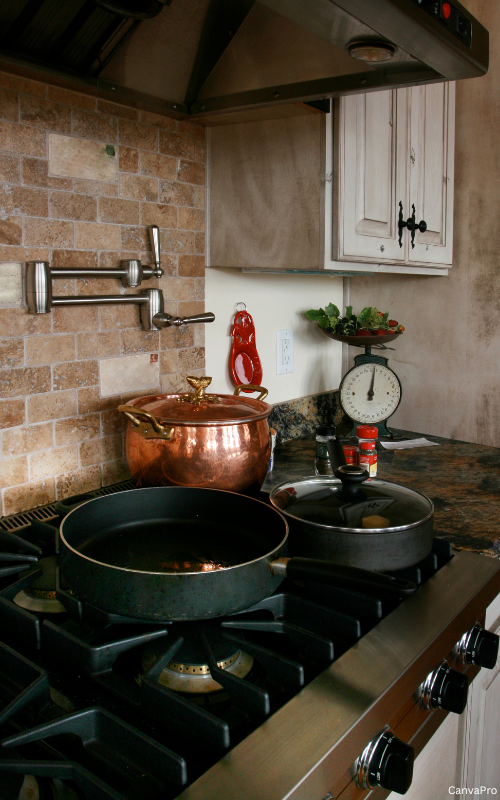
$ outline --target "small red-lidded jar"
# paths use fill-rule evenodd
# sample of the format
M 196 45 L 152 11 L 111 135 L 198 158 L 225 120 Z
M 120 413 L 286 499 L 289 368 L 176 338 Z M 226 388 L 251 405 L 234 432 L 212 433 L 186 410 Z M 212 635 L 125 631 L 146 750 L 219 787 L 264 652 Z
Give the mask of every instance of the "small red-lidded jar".
M 358 465 L 368 471 L 370 478 L 377 476 L 377 454 L 375 444 L 374 442 L 366 441 L 361 441 L 359 446 L 358 457 Z
M 357 449 L 355 445 L 344 445 L 343 448 L 344 453 L 346 462 L 346 464 L 357 464 Z
M 376 426 L 366 425 L 358 425 L 356 429 L 356 433 L 359 444 L 362 441 L 371 441 L 375 442 L 378 437 L 378 429 Z

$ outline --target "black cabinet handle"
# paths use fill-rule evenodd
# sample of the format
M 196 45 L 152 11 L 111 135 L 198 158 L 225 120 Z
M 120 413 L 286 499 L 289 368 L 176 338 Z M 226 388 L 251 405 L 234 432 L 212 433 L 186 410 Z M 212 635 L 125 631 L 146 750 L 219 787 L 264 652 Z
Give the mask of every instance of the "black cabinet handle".
M 427 224 L 423 219 L 417 225 L 415 217 L 416 210 L 414 203 L 412 206 L 412 216 L 405 221 L 403 217 L 403 206 L 401 200 L 399 204 L 398 231 L 399 229 L 399 246 L 402 247 L 402 233 L 404 228 L 407 228 L 411 233 L 411 245 L 413 250 L 415 246 L 414 239 L 415 241 L 415 231 L 418 230 L 423 233 L 427 230 Z

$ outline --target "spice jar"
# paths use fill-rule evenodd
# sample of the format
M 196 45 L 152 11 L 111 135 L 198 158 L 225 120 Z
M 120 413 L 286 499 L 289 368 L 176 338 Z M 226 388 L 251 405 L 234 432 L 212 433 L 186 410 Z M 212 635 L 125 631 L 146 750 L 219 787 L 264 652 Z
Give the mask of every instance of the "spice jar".
M 327 443 L 330 440 L 335 440 L 336 436 L 336 426 L 320 425 L 316 427 L 316 445 L 315 468 L 316 475 L 332 475 L 333 471 L 328 452 Z
M 343 448 L 346 464 L 352 464 L 357 465 L 357 449 L 355 445 L 344 445 Z
M 368 471 L 370 478 L 377 476 L 377 455 L 375 443 L 368 441 L 361 441 L 359 446 L 358 457 L 358 465 Z
M 358 425 L 356 429 L 356 433 L 358 440 L 358 446 L 364 441 L 374 442 L 372 443 L 375 444 L 378 437 L 378 429 L 376 426 L 368 425 Z

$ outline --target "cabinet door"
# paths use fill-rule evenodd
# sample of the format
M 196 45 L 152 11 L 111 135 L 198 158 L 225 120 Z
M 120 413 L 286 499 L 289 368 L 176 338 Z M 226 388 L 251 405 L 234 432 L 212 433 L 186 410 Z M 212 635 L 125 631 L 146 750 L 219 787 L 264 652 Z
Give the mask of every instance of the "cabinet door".
M 406 197 L 407 93 L 404 88 L 343 97 L 340 102 L 339 137 L 339 154 L 340 188 L 338 206 L 338 257 L 347 260 L 385 261 L 404 263 L 404 249 L 398 244 L 398 203 Z
M 427 224 L 426 233 L 416 232 L 414 249 L 408 244 L 408 262 L 442 265 L 452 265 L 453 218 L 455 83 L 441 83 L 409 89 L 410 123 L 409 180 L 409 204 L 404 210 L 405 219 L 411 216 L 411 204 L 415 205 L 417 222 L 424 220 Z M 404 236 L 410 241 L 410 235 L 406 230 Z

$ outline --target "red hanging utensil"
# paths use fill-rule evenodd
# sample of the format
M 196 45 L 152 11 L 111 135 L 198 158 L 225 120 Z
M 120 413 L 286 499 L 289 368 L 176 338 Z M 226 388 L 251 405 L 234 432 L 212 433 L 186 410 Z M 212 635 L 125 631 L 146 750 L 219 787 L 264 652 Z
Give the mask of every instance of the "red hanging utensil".
M 256 348 L 255 335 L 255 329 L 252 317 L 247 311 L 243 310 L 236 313 L 232 330 L 233 342 L 230 357 L 230 367 L 232 376 L 237 386 L 248 384 L 261 386 L 263 374 L 261 362 Z

